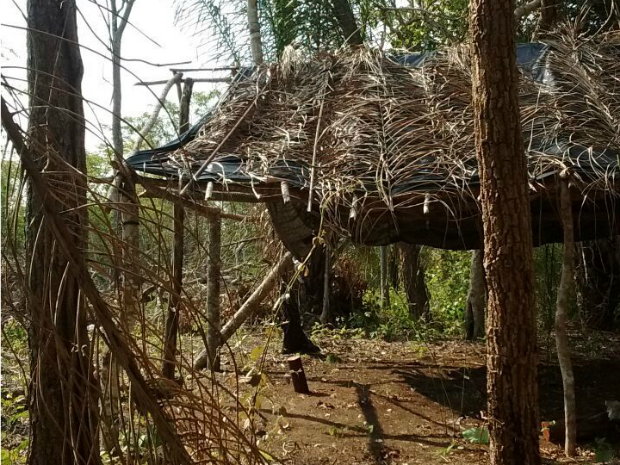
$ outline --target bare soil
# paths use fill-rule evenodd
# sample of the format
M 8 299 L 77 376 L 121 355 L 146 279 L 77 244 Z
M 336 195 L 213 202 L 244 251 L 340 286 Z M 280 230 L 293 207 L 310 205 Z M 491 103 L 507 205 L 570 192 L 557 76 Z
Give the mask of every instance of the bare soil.
M 303 363 L 312 395 L 295 394 L 287 376 L 286 356 L 270 353 L 266 359 L 266 373 L 270 382 L 259 409 L 263 417 L 261 446 L 286 462 L 297 465 L 442 464 L 446 463 L 479 464 L 488 462 L 487 445 L 473 444 L 463 439 L 462 430 L 484 426 L 486 370 L 484 344 L 455 341 L 432 343 L 391 342 L 324 336 L 317 340 L 327 357 L 321 358 L 303 356 Z M 620 400 L 620 336 L 607 333 L 572 339 L 579 417 L 603 412 L 605 400 Z M 562 382 L 553 350 L 545 346 L 554 341 L 542 339 L 539 372 L 541 420 L 557 420 L 563 417 Z M 595 443 L 581 444 L 577 459 L 564 459 L 561 447 L 541 440 L 541 448 L 546 463 L 595 463 Z M 618 458 L 620 445 L 611 438 Z

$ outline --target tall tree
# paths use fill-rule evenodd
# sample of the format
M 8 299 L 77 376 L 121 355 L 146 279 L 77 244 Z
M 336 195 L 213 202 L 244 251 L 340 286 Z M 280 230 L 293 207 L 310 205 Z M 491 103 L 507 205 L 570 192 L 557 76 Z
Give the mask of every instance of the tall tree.
M 526 160 L 524 152 L 518 101 L 518 71 L 516 66 L 514 1 L 474 0 L 470 3 L 470 18 L 473 100 L 475 140 L 481 178 L 481 200 L 484 235 L 484 264 L 488 286 L 487 327 L 488 410 L 490 439 L 490 458 L 492 464 L 532 465 L 540 463 L 538 437 L 537 351 L 533 269 L 533 250 Z
M 485 317 L 485 306 L 486 294 L 484 278 L 483 255 L 482 250 L 474 250 L 472 253 L 469 283 L 465 316 L 465 336 L 467 340 L 478 339 L 484 337 L 485 329 L 484 319 Z
M 423 318 L 428 320 L 431 316 L 430 311 L 429 299 L 425 281 L 425 270 L 420 255 L 421 250 L 420 246 L 400 242 L 398 244 L 402 258 L 401 263 L 402 267 L 403 289 L 407 297 L 410 316 L 416 320 Z
M 121 83 L 121 66 L 122 40 L 124 32 L 129 20 L 129 16 L 136 0 L 121 0 L 120 7 L 117 3 L 117 0 L 111 0 L 110 7 L 110 48 L 112 56 L 113 74 L 113 94 L 112 98 L 113 104 L 112 113 L 113 117 L 112 130 L 113 147 L 117 156 L 122 156 L 123 152 L 123 143 L 121 127 L 122 94 Z
M 60 464 L 95 464 L 99 462 L 97 415 L 97 392 L 89 360 L 89 342 L 86 329 L 86 310 L 76 277 L 69 272 L 67 261 L 57 247 L 52 230 L 43 218 L 43 200 L 30 185 L 27 200 L 27 231 L 26 246 L 29 274 L 27 308 L 30 317 L 29 340 L 31 356 L 30 415 L 32 439 L 30 461 L 31 465 Z M 27 6 L 28 42 L 29 128 L 29 143 L 31 151 L 37 154 L 36 165 L 55 192 L 53 200 L 56 210 L 69 229 L 73 243 L 80 247 L 85 244 L 84 211 L 86 182 L 85 133 L 81 87 L 83 69 L 77 34 L 75 0 L 29 0 Z

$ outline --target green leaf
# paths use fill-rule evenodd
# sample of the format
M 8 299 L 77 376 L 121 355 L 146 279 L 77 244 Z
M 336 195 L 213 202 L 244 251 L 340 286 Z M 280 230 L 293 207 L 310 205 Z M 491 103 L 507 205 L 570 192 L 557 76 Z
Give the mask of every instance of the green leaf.
M 272 455 L 267 452 L 263 450 L 259 450 L 260 453 L 263 458 L 269 462 L 274 462 L 275 460 L 275 459 Z
M 487 427 L 475 427 L 477 428 L 472 428 L 462 431 L 463 438 L 471 443 L 480 444 L 489 444 L 490 439 L 488 429 Z
M 254 362 L 258 361 L 261 356 L 262 356 L 264 349 L 265 348 L 261 345 L 254 348 L 251 352 L 249 356 L 250 360 Z
M 603 463 L 608 463 L 612 461 L 615 457 L 615 452 L 613 446 L 604 440 L 597 440 L 597 445 L 595 449 L 595 458 L 596 462 Z
M 336 355 L 332 354 L 328 354 L 326 358 L 326 362 L 330 364 L 334 364 L 341 363 L 342 361 L 342 359 Z

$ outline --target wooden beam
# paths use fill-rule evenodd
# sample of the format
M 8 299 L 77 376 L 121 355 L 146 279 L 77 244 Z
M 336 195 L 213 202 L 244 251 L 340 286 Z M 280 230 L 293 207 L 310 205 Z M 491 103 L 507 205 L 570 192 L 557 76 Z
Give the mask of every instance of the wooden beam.
M 289 268 L 293 265 L 291 252 L 287 252 L 277 264 L 272 269 L 262 282 L 221 330 L 220 344 L 225 343 L 249 317 L 253 314 L 260 304 L 274 287 L 281 275 Z M 198 370 L 206 367 L 208 358 L 208 352 L 204 349 L 198 356 L 193 367 Z
M 147 178 L 143 178 L 143 181 L 142 185 L 149 196 L 166 200 L 192 210 L 195 212 L 204 216 L 218 215 L 222 218 L 237 221 L 243 221 L 250 220 L 250 218 L 244 215 L 222 212 L 219 208 L 208 206 L 193 200 L 180 196 L 174 192 L 160 187 L 151 182 Z
M 194 83 L 198 82 L 199 83 L 231 83 L 233 78 L 227 77 L 223 78 L 193 78 L 192 80 Z M 160 80 L 156 81 L 150 81 L 146 82 L 144 81 L 136 82 L 133 86 L 147 86 L 164 85 L 168 83 L 168 80 Z M 187 82 L 188 77 L 184 79 L 181 79 L 181 82 Z

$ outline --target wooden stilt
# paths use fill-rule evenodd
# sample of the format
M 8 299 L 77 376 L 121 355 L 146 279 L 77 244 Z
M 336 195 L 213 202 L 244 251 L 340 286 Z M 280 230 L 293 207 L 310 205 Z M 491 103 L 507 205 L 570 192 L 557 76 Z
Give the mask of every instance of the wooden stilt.
M 173 269 L 172 292 L 170 298 L 170 304 L 167 313 L 165 325 L 164 344 L 164 353 L 162 371 L 165 378 L 174 379 L 177 345 L 177 339 L 180 313 L 181 309 L 181 294 L 183 287 L 183 260 L 184 238 L 184 227 L 185 211 L 182 205 L 175 203 L 173 207 L 174 226 L 173 224 L 174 238 L 172 257 Z M 179 133 L 185 132 L 189 127 L 189 113 L 193 84 L 192 79 L 187 79 L 181 92 L 180 105 Z M 179 185 L 179 191 L 182 186 L 182 179 L 180 174 Z
M 382 308 L 388 308 L 390 305 L 390 301 L 388 281 L 388 270 L 387 257 L 388 253 L 387 246 L 380 246 L 380 296 L 381 304 Z
M 220 332 L 220 295 L 221 261 L 221 219 L 220 215 L 211 215 L 208 217 L 209 229 L 207 283 L 207 349 L 209 355 L 207 361 L 207 368 L 213 371 L 219 371 L 220 367 L 219 348 L 221 343 Z
M 296 355 L 288 358 L 287 361 L 290 371 L 291 378 L 294 390 L 297 393 L 306 394 L 310 394 L 310 392 L 300 356 Z
M 173 205 L 174 222 L 173 265 L 173 271 L 172 292 L 170 298 L 170 303 L 167 314 L 165 326 L 164 351 L 164 357 L 162 370 L 163 374 L 166 378 L 173 379 L 174 377 L 177 346 L 177 338 L 181 305 L 181 294 L 183 287 L 183 259 L 184 237 L 184 221 L 185 213 L 184 208 L 178 205 Z
M 325 325 L 325 324 L 329 323 L 331 317 L 330 312 L 330 293 L 331 261 L 331 248 L 328 241 L 325 245 L 325 255 L 324 274 L 323 291 L 322 312 L 320 316 L 320 322 Z
M 280 275 L 293 265 L 291 253 L 287 252 L 280 261 L 269 273 L 262 282 L 244 303 L 235 314 L 226 324 L 221 331 L 220 345 L 227 341 L 246 320 L 252 315 L 276 284 Z M 207 367 L 208 356 L 208 350 L 204 349 L 198 356 L 193 367 L 198 370 Z
M 574 240 L 572 206 L 568 183 L 568 179 L 560 179 L 560 192 L 561 214 L 564 232 L 563 257 L 561 278 L 557 294 L 557 301 L 555 325 L 557 353 L 562 376 L 564 396 L 565 422 L 565 454 L 570 457 L 575 455 L 577 434 L 576 427 L 576 402 L 574 388 L 574 380 L 567 330 L 567 315 L 571 290 L 574 286 L 574 253 L 575 247 Z

